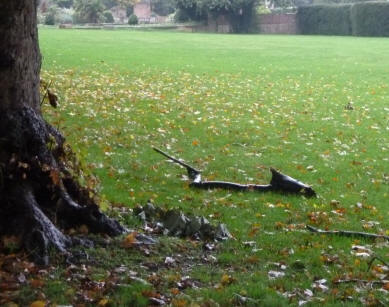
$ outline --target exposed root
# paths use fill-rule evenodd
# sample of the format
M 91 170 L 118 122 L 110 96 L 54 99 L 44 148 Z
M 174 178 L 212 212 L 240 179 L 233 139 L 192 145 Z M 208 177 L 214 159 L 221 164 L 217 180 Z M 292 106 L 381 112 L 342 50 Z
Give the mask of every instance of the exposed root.
M 121 234 L 126 230 L 116 221 L 108 217 L 100 211 L 90 189 L 81 187 L 76 178 L 77 172 L 71 170 L 67 164 L 67 159 L 63 136 L 55 129 L 46 123 L 33 109 L 26 107 L 20 110 L 14 111 L 0 112 L 0 234 L 15 235 L 21 238 L 22 245 L 34 261 L 41 264 L 47 264 L 49 260 L 48 253 L 51 248 L 55 249 L 65 254 L 69 254 L 68 248 L 75 243 L 82 243 L 78 238 L 74 240 L 59 230 L 83 225 L 87 226 L 90 232 L 105 234 L 112 236 Z

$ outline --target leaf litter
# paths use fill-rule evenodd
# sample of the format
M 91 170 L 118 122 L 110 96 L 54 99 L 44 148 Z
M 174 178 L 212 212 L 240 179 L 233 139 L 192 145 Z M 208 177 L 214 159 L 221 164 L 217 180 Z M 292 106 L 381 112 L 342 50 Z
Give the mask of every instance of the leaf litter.
M 259 255 L 260 263 L 263 250 L 269 247 L 260 245 L 257 236 L 271 234 L 275 237 L 282 231 L 307 223 L 329 229 L 332 223 L 347 223 L 351 213 L 361 215 L 361 227 L 387 234 L 380 210 L 374 207 L 375 191 L 380 194 L 387 185 L 386 173 L 372 165 L 379 160 L 387 161 L 388 146 L 383 133 L 389 128 L 382 120 L 372 124 L 371 118 L 384 102 L 376 95 L 376 101 L 370 101 L 370 94 L 353 97 L 357 84 L 349 84 L 342 89 L 352 103 L 352 109 L 339 111 L 330 100 L 338 102 L 339 98 L 327 92 L 337 90 L 335 82 L 291 77 L 287 80 L 269 82 L 267 72 L 248 83 L 236 76 L 228 75 L 208 81 L 203 76 L 181 72 L 177 74 L 166 72 L 156 74 L 147 70 L 143 73 L 123 75 L 116 72 L 84 74 L 70 70 L 54 72 L 43 72 L 43 78 L 53 80 L 53 92 L 58 93 L 60 114 L 52 109 L 46 110 L 59 127 L 64 129 L 70 140 L 78 144 L 80 154 L 86 157 L 91 169 L 101 172 L 106 170 L 113 183 L 108 182 L 105 189 L 126 191 L 125 200 L 131 202 L 144 198 L 163 198 L 162 188 L 166 185 L 158 174 L 162 163 L 154 163 L 152 169 L 158 180 L 149 175 L 137 175 L 148 173 L 149 161 L 145 161 L 144 143 L 164 144 L 167 149 L 180 150 L 186 145 L 179 139 L 189 139 L 194 150 L 202 151 L 205 145 L 216 141 L 226 130 L 231 139 L 244 146 L 246 159 L 251 159 L 276 154 L 281 158 L 292 157 L 297 172 L 323 177 L 317 181 L 325 188 L 325 197 L 331 194 L 334 185 L 344 184 L 345 191 L 336 204 L 326 207 L 326 201 L 304 202 L 301 215 L 288 214 L 288 220 L 272 221 L 273 229 L 259 224 L 244 233 L 253 231 L 252 236 L 244 237 L 245 242 L 256 241 L 249 250 Z M 270 271 L 285 272 L 285 277 L 273 279 L 269 285 L 283 295 L 290 294 L 291 302 L 299 304 L 323 299 L 322 287 L 327 286 L 332 296 L 340 300 L 352 300 L 357 292 L 363 304 L 379 303 L 379 294 L 367 288 L 368 283 L 361 282 L 357 285 L 335 284 L 335 280 L 348 280 L 385 281 L 385 265 L 376 264 L 366 273 L 366 267 L 374 255 L 370 252 L 381 248 L 383 256 L 388 248 L 380 239 L 369 246 L 357 239 L 353 239 L 353 245 L 364 248 L 334 250 L 322 246 L 320 238 L 294 247 L 294 254 L 290 254 L 290 248 L 281 249 L 277 257 L 291 258 L 286 270 L 276 269 Z M 93 289 L 100 286 L 82 278 L 92 274 L 93 267 L 77 265 L 77 269 L 71 269 L 75 283 L 88 287 L 76 295 L 77 299 L 104 304 L 108 298 L 93 295 Z M 170 279 L 172 290 L 168 297 L 165 291 L 143 291 L 143 296 L 183 305 L 189 300 L 181 296 L 179 284 L 184 274 Z M 126 270 L 130 277 L 145 281 L 145 287 L 167 283 L 154 264 L 141 260 L 142 269 L 150 273 L 133 274 Z M 142 256 L 153 257 L 159 253 L 160 243 L 150 245 L 139 243 L 138 233 L 128 239 L 128 247 L 124 250 L 130 254 L 140 252 Z M 295 271 L 308 276 L 308 287 L 294 290 L 281 287 L 277 283 Z M 294 261 L 306 250 L 319 250 L 317 258 L 323 268 L 321 277 L 310 275 L 311 263 Z M 47 273 L 30 281 L 28 273 L 20 271 L 13 280 L 17 283 L 34 285 L 36 290 L 43 289 L 46 283 L 44 276 L 52 275 L 53 269 L 48 267 Z M 188 258 L 190 247 L 177 254 L 169 251 L 159 259 L 159 266 L 164 269 L 166 257 L 170 257 L 180 264 L 194 262 Z M 204 245 L 205 254 L 198 258 L 205 263 L 218 263 L 218 247 Z M 216 144 L 225 159 L 234 159 L 242 154 L 229 144 Z M 322 162 L 312 161 L 310 153 L 294 154 L 295 141 L 306 144 Z M 186 215 L 176 211 L 174 215 L 182 222 L 173 223 L 170 232 L 182 235 Z M 236 162 L 233 175 L 248 182 L 255 176 L 248 171 L 240 172 L 244 167 Z M 344 182 L 349 170 L 338 171 L 341 161 L 358 171 L 356 175 Z M 121 278 L 120 273 L 105 274 L 105 287 Z M 265 132 L 275 128 L 275 123 L 282 123 L 276 132 L 281 136 L 279 142 Z M 147 236 L 160 226 L 162 233 L 168 228 L 157 224 L 142 228 Z M 310 131 L 300 124 L 308 119 L 320 124 Z M 81 133 L 79 125 L 70 125 L 72 118 L 89 123 Z M 154 116 L 152 124 L 146 128 L 142 119 L 148 113 Z M 330 283 L 316 282 L 330 279 L 341 266 L 343 273 Z M 210 156 L 198 161 L 202 168 L 214 160 Z M 207 130 L 206 137 L 197 137 L 195 129 Z M 253 103 L 249 106 L 240 103 L 243 94 Z M 292 214 L 296 209 L 275 206 L 270 210 L 289 210 Z M 372 157 L 365 149 L 377 147 L 376 156 Z M 233 207 L 228 199 L 214 204 Z M 133 186 L 132 181 L 142 181 L 142 188 Z M 365 258 L 350 254 L 352 252 L 371 255 Z M 182 196 L 169 196 L 173 201 L 184 200 Z M 385 284 L 376 284 L 377 290 L 385 291 Z M 40 293 L 34 297 L 39 301 L 46 301 Z M 315 101 L 326 105 L 325 113 L 318 105 Z M 97 148 L 97 151 L 87 152 L 82 148 Z M 329 178 L 321 175 L 324 165 Z M 266 210 L 264 215 L 271 219 L 271 213 Z M 369 131 L 369 138 L 363 135 L 362 131 Z M 119 162 L 130 158 L 130 164 Z M 207 204 L 213 204 L 211 193 Z M 252 118 L 242 123 L 247 114 Z M 179 268 L 171 263 L 170 270 Z M 233 129 L 242 126 L 241 132 Z M 259 151 L 254 144 L 261 144 Z M 243 298 L 251 296 L 239 293 Z M 94 155 L 100 151 L 105 155 Z M 259 95 L 257 89 L 264 90 Z M 286 103 L 297 106 L 291 108 Z M 327 239 L 332 244 L 335 239 Z M 324 91 L 327 97 L 323 101 Z M 226 275 L 233 277 L 233 272 Z

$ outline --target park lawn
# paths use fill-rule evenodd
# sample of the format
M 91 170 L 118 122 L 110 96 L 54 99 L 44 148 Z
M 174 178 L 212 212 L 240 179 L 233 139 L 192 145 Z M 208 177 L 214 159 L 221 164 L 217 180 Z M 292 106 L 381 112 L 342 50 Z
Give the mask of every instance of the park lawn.
M 83 273 L 92 282 L 109 284 L 116 269 L 124 264 L 136 276 L 147 281 L 146 285 L 127 276 L 120 276 L 120 286 L 86 289 L 82 280 L 66 278 L 68 271 L 60 266 L 43 287 L 24 287 L 24 303 L 39 299 L 43 292 L 52 304 L 66 304 L 78 302 L 101 303 L 126 306 L 147 305 L 149 297 L 159 297 L 175 306 L 229 306 L 239 304 L 239 296 L 250 298 L 248 305 L 277 306 L 302 303 L 334 305 L 388 304 L 389 283 L 371 284 L 358 282 L 336 283 L 344 279 L 375 280 L 386 278 L 389 270 L 382 261 L 389 258 L 389 249 L 386 241 L 312 234 L 306 231 L 305 224 L 332 231 L 338 229 L 389 234 L 389 52 L 389 39 L 377 38 L 306 36 L 224 35 L 189 33 L 85 30 L 64 30 L 41 28 L 39 33 L 43 64 L 42 77 L 59 96 L 59 108 L 53 109 L 45 102 L 44 113 L 50 122 L 61 129 L 88 169 L 100 179 L 104 203 L 112 203 L 116 207 L 134 208 L 149 201 L 164 208 L 178 208 L 184 212 L 207 217 L 213 223 L 225 223 L 235 239 L 215 244 L 215 250 L 204 252 L 201 243 L 185 239 L 161 237 L 147 257 L 144 250 L 135 248 L 123 249 L 118 238 L 111 247 L 88 251 L 92 260 L 86 261 Z M 270 179 L 270 166 L 313 186 L 319 197 L 310 199 L 291 195 L 192 190 L 184 179 L 185 171 L 153 151 L 152 146 L 158 147 L 204 171 L 202 175 L 208 179 L 267 184 Z M 111 213 L 141 232 L 142 225 L 136 218 L 118 213 L 118 208 Z M 178 285 L 186 275 L 190 281 L 184 288 Z M 166 257 L 177 259 L 173 265 L 165 264 Z M 375 254 L 380 258 L 369 265 Z M 157 267 L 146 264 L 157 262 Z

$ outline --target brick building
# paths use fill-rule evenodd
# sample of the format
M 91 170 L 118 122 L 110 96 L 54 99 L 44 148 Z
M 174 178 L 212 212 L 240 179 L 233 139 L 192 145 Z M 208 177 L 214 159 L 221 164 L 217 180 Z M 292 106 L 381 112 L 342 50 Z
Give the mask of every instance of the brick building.
M 140 1 L 134 5 L 134 14 L 138 17 L 139 23 L 150 23 L 152 18 L 151 1 L 149 0 L 144 0 Z

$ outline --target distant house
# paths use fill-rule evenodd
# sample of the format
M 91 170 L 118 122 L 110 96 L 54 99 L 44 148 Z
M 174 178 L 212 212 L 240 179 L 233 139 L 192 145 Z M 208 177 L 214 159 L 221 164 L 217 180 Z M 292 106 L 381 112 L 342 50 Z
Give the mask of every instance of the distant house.
M 152 16 L 151 1 L 149 0 L 142 0 L 140 1 L 134 5 L 134 14 L 138 17 L 138 21 L 141 23 L 151 23 Z
M 120 6 L 115 6 L 110 9 L 110 10 L 114 19 L 114 22 L 117 23 L 127 23 L 128 19 L 127 16 L 127 12 L 126 8 L 124 8 Z
M 140 1 L 134 5 L 134 13 L 138 18 L 139 23 L 162 23 L 166 22 L 167 16 L 160 16 L 156 14 L 152 11 L 152 7 L 151 2 L 150 0 L 142 0 Z

